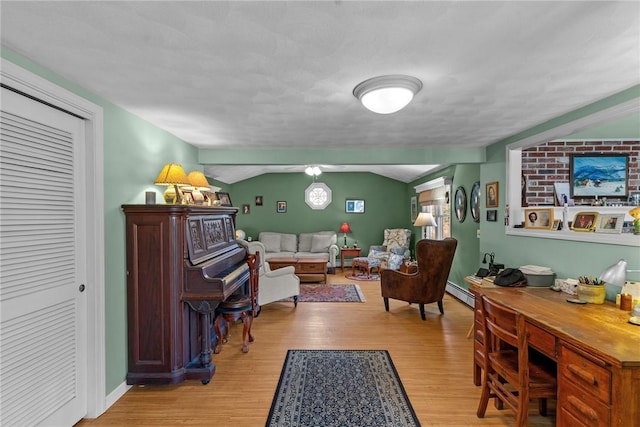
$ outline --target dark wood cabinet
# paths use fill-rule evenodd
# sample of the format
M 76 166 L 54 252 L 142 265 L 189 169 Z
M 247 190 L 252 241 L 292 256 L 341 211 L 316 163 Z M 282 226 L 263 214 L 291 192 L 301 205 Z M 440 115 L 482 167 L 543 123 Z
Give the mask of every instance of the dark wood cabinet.
M 198 379 L 207 384 L 216 369 L 211 362 L 211 343 L 211 319 L 218 304 L 238 289 L 247 284 L 249 277 L 246 252 L 235 240 L 235 218 L 237 208 L 170 205 L 123 205 L 126 218 L 126 252 L 128 343 L 128 384 L 172 384 L 188 379 Z

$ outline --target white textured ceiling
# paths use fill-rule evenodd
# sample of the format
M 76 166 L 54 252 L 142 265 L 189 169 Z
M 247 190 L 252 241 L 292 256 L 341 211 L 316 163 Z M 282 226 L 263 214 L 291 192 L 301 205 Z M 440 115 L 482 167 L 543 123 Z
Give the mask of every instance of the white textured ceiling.
M 149 2 L 40 2 L 3 0 L 0 4 L 2 45 L 140 116 L 195 146 L 214 148 L 284 148 L 483 147 L 505 137 L 640 83 L 640 2 L 441 2 L 431 1 L 397 2 L 305 1 L 265 2 L 177 1 Z M 364 79 L 383 74 L 409 74 L 423 81 L 423 89 L 405 111 L 381 117 L 365 110 L 352 96 L 353 87 Z M 257 172 L 251 166 L 208 169 L 221 181 L 231 183 Z M 426 166 L 393 177 L 406 182 L 425 173 Z M 382 170 L 372 166 L 365 169 L 389 175 L 391 169 Z M 355 170 L 344 166 L 332 170 Z M 222 170 L 236 175 L 222 176 Z

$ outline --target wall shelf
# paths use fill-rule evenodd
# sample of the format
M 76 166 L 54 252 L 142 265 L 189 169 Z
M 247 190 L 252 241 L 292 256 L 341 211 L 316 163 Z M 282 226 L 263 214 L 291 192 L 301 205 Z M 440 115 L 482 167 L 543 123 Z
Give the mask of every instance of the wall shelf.
M 631 233 L 613 234 L 589 232 L 561 231 L 521 229 L 506 227 L 506 235 L 552 239 L 572 241 L 597 243 L 627 246 L 640 247 L 640 235 L 635 235 Z

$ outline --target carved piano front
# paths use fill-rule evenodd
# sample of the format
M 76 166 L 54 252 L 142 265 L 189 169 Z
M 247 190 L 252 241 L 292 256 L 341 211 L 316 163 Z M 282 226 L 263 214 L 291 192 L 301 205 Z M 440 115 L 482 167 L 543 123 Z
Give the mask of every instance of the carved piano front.
M 235 240 L 235 223 L 236 208 L 174 205 L 124 205 L 123 210 L 126 216 L 127 254 L 128 342 L 129 347 L 127 384 L 172 384 L 188 379 L 198 379 L 207 384 L 214 373 L 216 367 L 211 363 L 212 317 L 217 305 L 242 287 L 249 285 L 250 275 L 246 251 Z

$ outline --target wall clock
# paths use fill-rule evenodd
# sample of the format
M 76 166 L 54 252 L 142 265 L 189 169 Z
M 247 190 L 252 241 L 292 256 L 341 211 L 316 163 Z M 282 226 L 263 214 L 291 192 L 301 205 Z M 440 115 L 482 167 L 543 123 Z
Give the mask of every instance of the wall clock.
M 480 183 L 481 182 L 477 181 L 473 184 L 470 196 L 470 210 L 472 218 L 476 222 L 480 222 L 480 195 L 481 197 L 480 188 Z
M 467 198 L 466 193 L 463 187 L 459 186 L 455 193 L 454 204 L 454 208 L 456 216 L 459 222 L 463 223 L 466 217 L 467 203 Z

